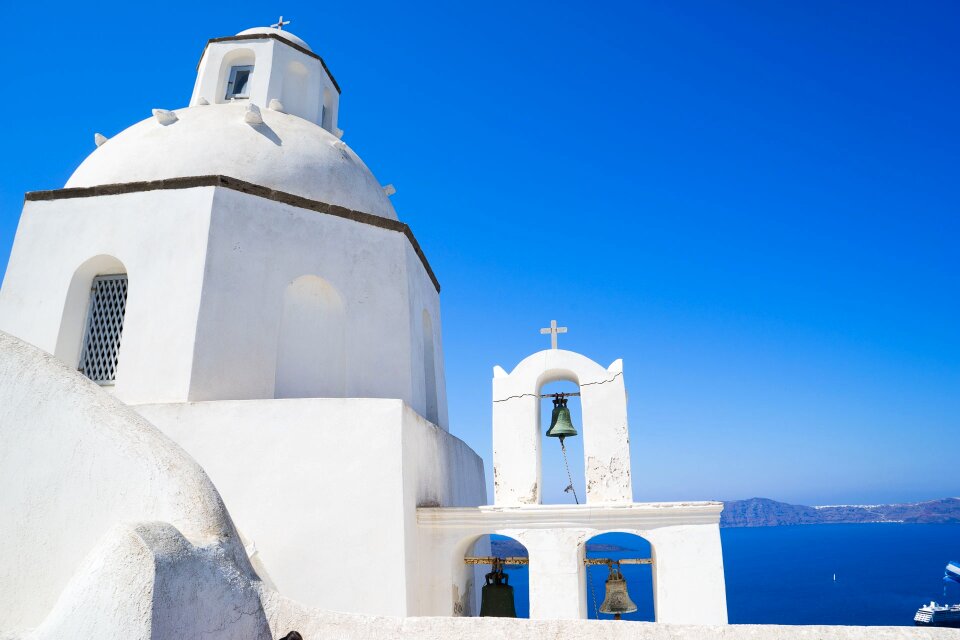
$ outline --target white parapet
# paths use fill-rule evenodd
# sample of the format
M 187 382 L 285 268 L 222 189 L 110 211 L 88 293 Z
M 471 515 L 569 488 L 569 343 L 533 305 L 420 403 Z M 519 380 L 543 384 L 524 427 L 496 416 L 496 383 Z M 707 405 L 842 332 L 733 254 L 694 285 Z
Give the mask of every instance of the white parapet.
M 655 611 L 657 622 L 693 624 L 725 624 L 727 620 L 725 587 L 719 531 L 720 502 L 670 502 L 593 505 L 534 505 L 518 507 L 438 508 L 418 508 L 421 549 L 421 581 L 426 589 L 418 610 L 421 615 L 452 615 L 456 607 L 450 596 L 471 591 L 472 573 L 464 568 L 463 555 L 482 535 L 497 534 L 513 537 L 527 548 L 530 560 L 530 616 L 535 619 L 587 618 L 586 596 L 585 545 L 590 538 L 603 533 L 620 532 L 635 534 L 649 541 L 652 550 Z

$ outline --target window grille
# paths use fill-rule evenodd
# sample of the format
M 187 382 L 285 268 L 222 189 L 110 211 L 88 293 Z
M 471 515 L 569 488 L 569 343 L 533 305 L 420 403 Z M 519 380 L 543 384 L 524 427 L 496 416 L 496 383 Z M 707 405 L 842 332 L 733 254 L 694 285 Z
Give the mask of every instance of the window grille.
M 118 353 L 123 327 L 128 286 L 128 279 L 126 274 L 96 276 L 92 284 L 88 315 L 79 370 L 92 380 L 100 384 L 109 384 L 114 382 L 118 360 Z

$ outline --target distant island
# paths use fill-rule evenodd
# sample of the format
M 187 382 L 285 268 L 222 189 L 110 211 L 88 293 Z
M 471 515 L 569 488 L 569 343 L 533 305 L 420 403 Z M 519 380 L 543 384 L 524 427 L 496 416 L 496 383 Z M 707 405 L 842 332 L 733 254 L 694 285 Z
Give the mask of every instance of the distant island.
M 810 524 L 872 523 L 960 523 L 960 498 L 950 498 L 913 503 L 876 505 L 850 505 L 808 506 L 785 503 L 766 498 L 753 498 L 749 499 L 725 502 L 720 521 L 720 527 L 759 527 Z

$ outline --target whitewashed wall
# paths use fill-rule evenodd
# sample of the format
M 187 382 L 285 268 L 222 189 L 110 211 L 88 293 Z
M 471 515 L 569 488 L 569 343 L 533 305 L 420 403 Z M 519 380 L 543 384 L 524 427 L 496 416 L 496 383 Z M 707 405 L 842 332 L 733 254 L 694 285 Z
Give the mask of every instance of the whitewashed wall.
M 627 406 L 622 361 L 618 360 L 606 368 L 578 353 L 559 349 L 548 349 L 528 356 L 509 373 L 497 365 L 494 369 L 493 386 L 493 465 L 495 504 L 502 506 L 539 504 L 541 500 L 541 444 L 544 427 L 540 422 L 542 400 L 539 396 L 543 385 L 560 380 L 570 381 L 579 385 L 583 424 L 582 431 L 587 504 L 632 502 L 632 494 Z
M 545 505 L 510 507 L 487 506 L 476 509 L 419 509 L 418 516 L 421 539 L 421 615 L 454 615 L 459 595 L 468 591 L 472 573 L 463 565 L 463 556 L 477 536 L 494 533 L 509 536 L 525 546 L 529 555 L 529 583 L 530 617 L 537 620 L 587 618 L 585 544 L 593 537 L 610 531 L 636 534 L 650 542 L 654 562 L 652 574 L 655 612 L 657 622 L 692 624 L 722 624 L 727 622 L 726 593 L 718 522 L 723 503 L 693 502 L 689 503 L 649 503 L 599 506 L 581 505 Z
M 253 579 L 253 572 L 218 493 L 200 467 L 184 451 L 147 422 L 77 372 L 30 345 L 0 332 L 0 539 L 6 552 L 0 555 L 0 636 L 11 630 L 36 626 L 43 621 L 90 551 L 120 522 L 163 520 L 173 524 L 194 543 L 220 545 L 220 556 L 226 555 L 238 577 Z
M 445 618 L 439 617 L 399 618 L 357 616 L 305 610 L 275 594 L 265 594 L 265 607 L 274 637 L 281 637 L 291 629 L 298 629 L 307 639 L 332 637 L 342 640 L 485 640 L 492 638 L 508 638 L 512 640 L 709 640 L 960 640 L 960 629 L 923 629 L 909 626 L 897 627 L 739 625 L 689 625 L 603 620 L 533 620 L 498 618 Z
M 47 201 L 26 201 L 0 293 L 0 328 L 56 356 L 75 369 L 78 365 L 79 342 L 86 319 L 90 281 L 98 271 L 85 269 L 91 260 L 102 256 L 100 273 L 113 273 L 118 262 L 126 269 L 130 282 L 118 377 L 114 391 L 119 398 L 131 402 L 184 400 L 189 396 L 197 318 L 200 305 L 213 188 L 133 193 L 108 197 Z M 85 277 L 74 280 L 79 270 Z
M 481 459 L 462 442 L 430 423 L 398 400 L 358 399 L 291 399 L 285 400 L 210 402 L 137 406 L 139 412 L 192 454 L 206 469 L 229 505 L 232 515 L 261 576 L 281 592 L 301 602 L 329 609 L 379 614 L 408 615 L 412 614 L 418 588 L 419 542 L 416 520 L 416 506 L 462 506 L 483 504 L 486 497 Z
M 273 98 L 283 102 L 284 111 L 318 124 L 332 132 L 337 132 L 339 92 L 319 60 L 275 39 L 264 36 L 259 39 L 232 40 L 210 43 L 205 50 L 199 66 L 190 106 L 196 106 L 202 97 L 210 104 L 225 103 L 225 92 L 231 66 L 253 64 L 254 70 L 250 80 L 248 101 L 265 109 Z M 327 99 L 325 119 L 320 120 L 325 95 Z
M 321 277 L 342 300 L 344 336 L 341 352 L 324 366 L 342 369 L 343 390 L 335 395 L 326 383 L 297 393 L 402 399 L 422 415 L 428 414 L 424 372 L 423 313 L 433 319 L 436 403 L 434 423 L 448 427 L 438 293 L 406 237 L 399 232 L 299 208 L 228 189 L 205 187 L 26 203 L 0 294 L 0 327 L 76 366 L 88 298 L 89 281 L 98 269 L 89 268 L 90 260 L 104 255 L 104 265 L 121 264 L 129 276 L 129 291 L 114 394 L 129 404 L 198 400 L 273 398 L 277 391 L 276 372 L 282 339 L 284 297 L 292 283 L 303 276 Z M 311 336 L 302 336 L 303 345 L 311 344 Z

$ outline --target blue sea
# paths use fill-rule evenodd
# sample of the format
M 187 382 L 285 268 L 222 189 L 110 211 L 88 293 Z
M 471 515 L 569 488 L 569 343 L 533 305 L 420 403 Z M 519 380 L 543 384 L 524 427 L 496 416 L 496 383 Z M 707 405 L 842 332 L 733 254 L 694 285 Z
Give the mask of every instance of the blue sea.
M 731 623 L 863 625 L 910 625 L 918 606 L 931 600 L 960 602 L 960 585 L 948 585 L 944 598 L 943 568 L 949 560 L 960 560 L 960 524 L 833 524 L 778 527 L 721 529 L 729 619 Z M 650 557 L 649 545 L 642 539 L 625 534 L 611 533 L 593 538 L 588 545 L 587 557 Z M 622 569 L 638 611 L 623 618 L 637 620 L 653 620 L 652 580 L 650 566 L 623 565 Z M 589 584 L 586 602 L 592 619 L 603 600 L 607 567 L 588 567 Z M 510 584 L 514 586 L 518 616 L 528 616 L 528 579 L 526 567 L 508 567 Z

